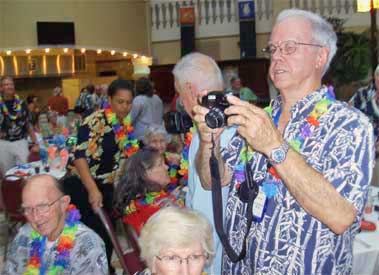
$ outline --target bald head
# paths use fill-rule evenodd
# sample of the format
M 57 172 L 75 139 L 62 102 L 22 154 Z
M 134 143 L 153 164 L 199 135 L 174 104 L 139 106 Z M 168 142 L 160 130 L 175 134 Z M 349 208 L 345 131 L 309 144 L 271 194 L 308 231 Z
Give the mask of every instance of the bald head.
M 64 195 L 63 189 L 60 184 L 59 184 L 55 178 L 49 175 L 37 175 L 32 177 L 31 177 L 27 180 L 23 189 L 23 194 L 22 192 L 23 199 L 25 195 L 27 195 L 35 193 L 41 193 L 45 194 L 49 197 L 53 197 L 62 196 Z
M 22 196 L 22 206 L 24 209 L 24 213 L 30 225 L 40 234 L 47 237 L 50 242 L 56 240 L 63 230 L 65 223 L 66 212 L 70 202 L 70 196 L 64 196 L 59 184 L 54 178 L 48 175 L 38 175 L 28 179 L 23 189 Z

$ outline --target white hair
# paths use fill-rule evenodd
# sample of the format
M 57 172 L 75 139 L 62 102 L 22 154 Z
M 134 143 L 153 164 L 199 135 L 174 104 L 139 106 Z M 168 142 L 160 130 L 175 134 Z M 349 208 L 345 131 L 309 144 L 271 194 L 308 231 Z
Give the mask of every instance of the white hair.
M 322 71 L 322 75 L 324 75 L 328 69 L 333 58 L 336 53 L 337 49 L 337 36 L 333 29 L 333 26 L 329 22 L 319 15 L 308 11 L 297 9 L 288 9 L 281 11 L 277 17 L 275 25 L 289 18 L 294 17 L 299 17 L 305 19 L 311 23 L 312 32 L 312 36 L 313 42 L 317 43 L 329 49 L 329 54 L 328 59 Z
M 182 86 L 186 83 L 192 83 L 196 84 L 198 90 L 206 90 L 210 91 L 223 89 L 223 77 L 221 71 L 215 61 L 210 57 L 206 55 L 199 53 L 190 53 L 179 60 L 175 66 L 172 73 L 173 73 L 176 81 L 178 81 L 179 85 Z
M 166 142 L 166 144 L 170 142 L 170 137 L 164 127 L 160 125 L 150 125 L 145 128 L 144 135 L 142 140 L 145 145 L 149 145 L 151 137 L 156 135 L 160 135 L 163 136 Z
M 143 260 L 145 260 L 149 268 L 153 267 L 154 258 L 159 255 L 162 249 L 167 248 L 174 248 L 179 247 L 184 248 L 189 246 L 194 243 L 199 242 L 205 253 L 209 254 L 208 263 L 210 263 L 215 253 L 214 249 L 212 227 L 207 219 L 200 213 L 191 209 L 175 207 L 172 206 L 161 209 L 151 217 L 143 227 L 139 240 L 141 251 L 141 256 Z

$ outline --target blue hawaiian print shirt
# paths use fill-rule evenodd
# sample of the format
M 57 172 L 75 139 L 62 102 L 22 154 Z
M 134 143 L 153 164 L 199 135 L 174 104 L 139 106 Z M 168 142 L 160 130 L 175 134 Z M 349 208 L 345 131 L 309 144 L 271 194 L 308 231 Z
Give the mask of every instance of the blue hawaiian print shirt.
M 349 105 L 350 104 L 361 111 L 368 116 L 372 124 L 374 129 L 374 133 L 376 148 L 376 158 L 379 158 L 379 108 L 378 103 L 376 97 L 376 88 L 373 83 L 365 87 L 360 88 L 349 101 Z
M 337 235 L 321 222 L 306 212 L 290 193 L 283 182 L 278 180 L 278 191 L 276 195 L 268 199 L 264 216 L 261 222 L 253 222 L 248 237 L 248 247 L 245 259 L 237 263 L 232 263 L 225 253 L 223 259 L 223 274 L 255 275 L 264 274 L 276 275 L 287 274 L 350 274 L 352 267 L 352 250 L 353 240 L 358 230 L 361 216 L 367 196 L 368 185 L 371 180 L 374 155 L 373 129 L 367 117 L 355 109 L 340 101 L 333 101 L 328 110 L 318 120 L 321 124 L 313 130 L 311 136 L 306 138 L 300 152 L 307 163 L 326 178 L 346 200 L 352 203 L 358 212 L 356 220 L 344 233 Z M 231 243 L 235 250 L 240 251 L 242 242 L 242 237 L 246 229 L 246 220 L 245 215 L 246 205 L 239 200 L 237 192 L 237 185 L 232 183 L 226 209 L 226 229 Z M 285 140 L 290 141 L 299 135 L 300 128 L 306 118 L 320 99 L 326 97 L 327 87 L 323 87 L 299 101 L 292 107 L 290 120 L 284 131 Z M 267 171 L 267 158 L 260 153 L 254 152 L 250 161 L 254 176 L 254 180 L 261 184 L 269 180 L 274 180 L 273 176 Z M 238 157 L 245 141 L 237 134 L 222 152 L 223 157 L 228 167 L 233 171 L 239 163 Z M 281 96 L 272 101 L 272 112 L 273 118 L 280 111 Z
M 58 275 L 108 275 L 108 264 L 106 256 L 104 241 L 93 231 L 82 223 L 79 223 L 75 238 L 74 246 L 70 251 L 70 257 L 68 266 Z M 9 248 L 3 270 L 1 274 L 4 275 L 9 275 L 22 274 L 25 272 L 30 253 L 31 241 L 30 237 L 32 229 L 29 224 L 26 224 L 21 227 L 18 233 L 12 242 Z M 56 259 L 58 239 L 53 242 L 47 242 L 44 250 L 43 261 L 50 269 Z

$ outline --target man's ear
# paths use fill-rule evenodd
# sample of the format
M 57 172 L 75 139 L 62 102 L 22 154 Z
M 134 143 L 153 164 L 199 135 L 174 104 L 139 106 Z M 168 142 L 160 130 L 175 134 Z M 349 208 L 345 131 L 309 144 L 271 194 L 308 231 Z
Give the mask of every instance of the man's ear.
M 316 68 L 322 70 L 326 64 L 327 63 L 330 52 L 330 50 L 328 48 L 324 47 L 322 48 L 320 48 L 318 52 L 316 64 Z
M 61 200 L 62 200 L 65 206 L 66 209 L 70 204 L 71 200 L 71 197 L 68 195 L 64 195 Z

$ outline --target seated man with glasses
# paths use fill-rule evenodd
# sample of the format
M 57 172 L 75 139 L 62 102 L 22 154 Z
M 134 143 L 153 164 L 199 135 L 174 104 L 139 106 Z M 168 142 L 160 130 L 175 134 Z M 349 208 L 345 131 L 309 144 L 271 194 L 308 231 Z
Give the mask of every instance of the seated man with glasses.
M 37 274 L 57 274 L 61 275 L 68 274 L 98 274 L 96 275 L 108 274 L 108 267 L 104 243 L 93 231 L 80 222 L 80 214 L 74 205 L 70 205 L 70 197 L 63 194 L 60 184 L 53 177 L 46 175 L 40 175 L 29 178 L 23 189 L 22 196 L 22 211 L 26 218 L 28 223 L 21 227 L 15 238 L 12 242 L 7 254 L 3 275 L 24 274 L 30 275 Z
M 160 210 L 151 217 L 144 226 L 140 236 L 141 256 L 149 268 L 138 275 L 149 275 L 153 274 L 160 275 L 182 274 L 199 275 L 203 274 L 204 267 L 212 262 L 214 254 L 214 249 L 212 227 L 207 219 L 200 213 L 189 209 L 176 207 L 168 207 Z

